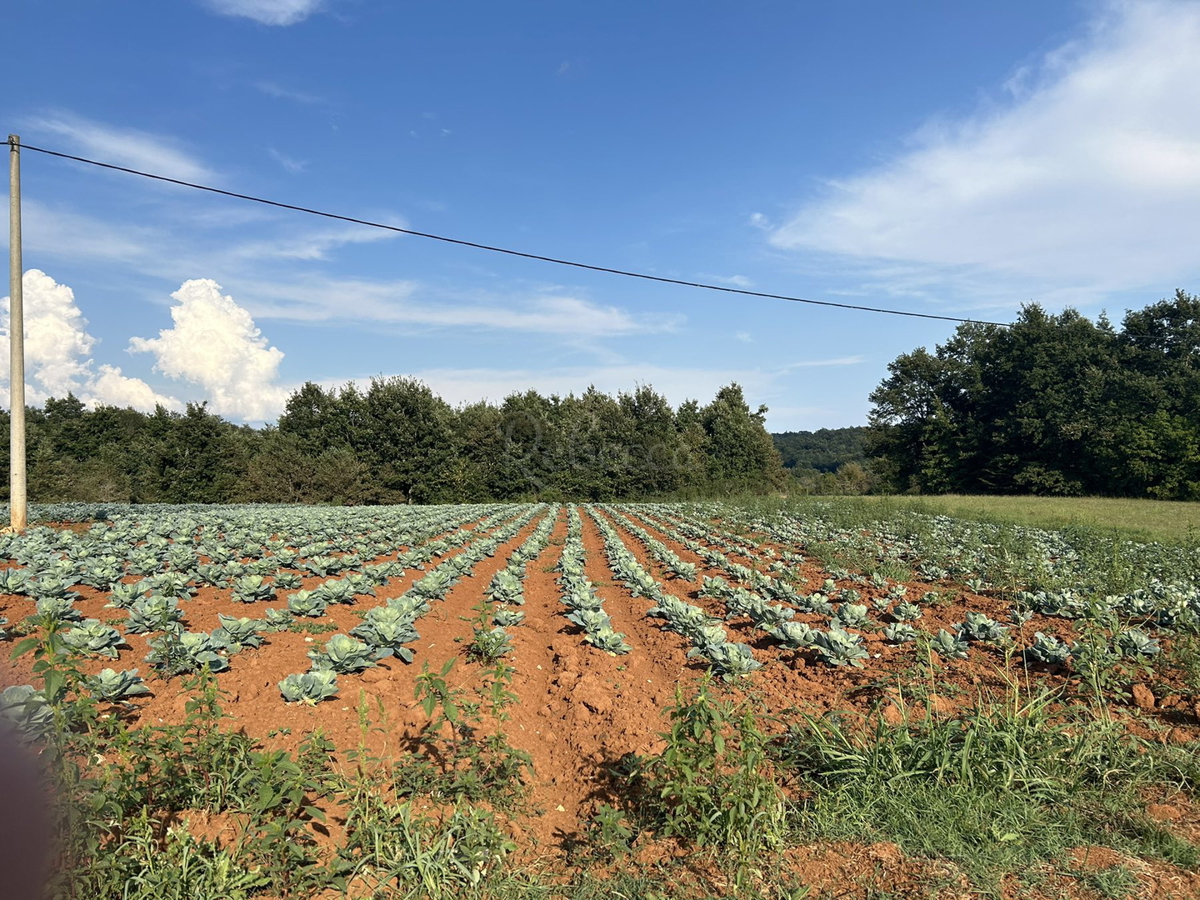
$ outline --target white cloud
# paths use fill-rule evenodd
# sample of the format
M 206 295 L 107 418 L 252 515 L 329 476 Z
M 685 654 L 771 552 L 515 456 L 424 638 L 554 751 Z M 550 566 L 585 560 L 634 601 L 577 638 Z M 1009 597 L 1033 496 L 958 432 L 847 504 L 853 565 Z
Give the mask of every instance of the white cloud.
M 293 158 L 273 148 L 268 148 L 269 155 L 281 165 L 285 171 L 291 174 L 298 174 L 304 171 L 307 166 L 307 162 Z
M 157 393 L 145 382 L 140 379 L 124 375 L 119 367 L 103 363 L 80 394 L 80 399 L 91 406 L 106 405 L 123 408 L 128 407 L 151 412 L 158 404 L 172 410 L 182 410 L 184 405 L 174 398 Z
M 158 338 L 131 338 L 130 351 L 152 353 L 155 358 L 155 370 L 173 379 L 181 379 L 204 388 L 213 412 L 250 421 L 263 421 L 277 416 L 289 392 L 277 383 L 279 366 L 284 356 L 283 352 L 268 344 L 248 311 L 220 292 L 221 286 L 209 279 L 188 280 L 172 296 L 177 302 L 171 311 L 174 328 L 160 330 Z
M 26 388 L 27 402 L 41 404 L 49 397 L 64 397 L 70 392 L 91 405 L 105 404 L 151 410 L 159 403 L 174 410 L 182 406 L 173 398 L 157 394 L 143 381 L 123 375 L 118 368 L 102 364 L 97 372 L 90 355 L 98 341 L 86 331 L 88 323 L 77 304 L 72 289 L 37 269 L 29 269 L 23 276 Z M 0 327 L 4 334 L 0 347 L 0 394 L 6 407 L 10 401 L 8 386 L 9 360 L 10 296 L 0 301 Z
M 96 342 L 86 329 L 88 324 L 77 305 L 71 288 L 57 283 L 42 271 L 33 268 L 24 273 L 23 282 L 26 377 L 29 393 L 39 397 L 51 396 L 62 397 L 76 388 L 87 375 L 91 361 L 89 356 Z M 10 297 L 5 297 L 3 303 L 3 328 L 7 336 L 10 325 Z M 6 337 L 2 360 L 4 372 L 8 371 L 9 357 Z
M 324 260 L 329 258 L 329 252 L 348 245 L 380 242 L 398 237 L 397 233 L 377 228 L 347 225 L 303 234 L 288 239 L 252 241 L 238 244 L 231 255 L 245 259 Z M 406 223 L 398 221 L 391 223 L 401 227 L 406 227 Z
M 724 276 L 711 275 L 707 276 L 701 276 L 703 279 L 740 288 L 751 288 L 754 284 L 752 280 L 745 276 L 741 275 Z
M 263 24 L 283 26 L 295 24 L 307 18 L 319 10 L 323 4 L 323 0 L 207 0 L 207 5 L 216 12 L 223 15 L 248 18 Z
M 1018 301 L 1052 292 L 1102 292 L 1151 285 L 1174 285 L 1200 273 L 1195 253 L 1195 210 L 1200 202 L 1200 109 L 1194 102 L 1200 80 L 1200 4 L 1193 2 L 1109 3 L 1083 38 L 1047 55 L 1036 69 L 1018 70 L 1004 87 L 1007 99 L 959 122 L 930 124 L 913 139 L 912 147 L 888 164 L 829 183 L 827 196 L 810 202 L 770 237 L 776 247 L 834 254 L 877 279 L 883 259 L 906 264 L 906 289 L 918 295 L 952 284 L 961 295 L 993 297 L 1007 289 Z
M 789 364 L 782 369 L 783 373 L 802 368 L 827 367 L 837 367 L 855 365 L 859 364 L 865 361 L 865 357 L 861 355 L 853 355 L 849 356 L 829 359 L 804 361 Z
M 269 96 L 279 99 L 284 99 L 306 105 L 318 105 L 327 102 L 321 96 L 293 89 L 271 81 L 260 81 L 254 85 L 259 91 Z
M 316 276 L 299 281 L 246 280 L 239 283 L 239 293 L 256 317 L 296 321 L 363 320 L 431 327 L 490 329 L 561 335 L 567 337 L 604 337 L 673 331 L 681 325 L 685 317 L 672 314 L 633 314 L 625 310 L 566 295 L 550 295 L 516 299 L 509 297 L 497 299 L 495 303 L 464 302 L 439 298 L 417 301 L 416 296 L 424 288 L 413 281 L 379 281 L 364 279 L 341 279 Z
M 80 155 L 95 157 L 99 160 L 187 181 L 213 181 L 215 174 L 191 155 L 174 139 L 134 129 L 114 127 L 66 112 L 57 112 L 27 120 L 26 127 L 35 134 L 47 134 L 62 138 Z
M 40 254 L 60 256 L 77 260 L 82 257 L 129 262 L 145 259 L 149 252 L 149 248 L 160 241 L 160 235 L 151 229 L 125 225 L 116 228 L 112 222 L 46 205 L 36 200 L 22 197 L 22 228 L 23 246 L 26 254 Z
M 744 331 L 739 331 L 734 334 L 736 339 L 744 343 L 753 343 L 753 336 L 748 332 Z

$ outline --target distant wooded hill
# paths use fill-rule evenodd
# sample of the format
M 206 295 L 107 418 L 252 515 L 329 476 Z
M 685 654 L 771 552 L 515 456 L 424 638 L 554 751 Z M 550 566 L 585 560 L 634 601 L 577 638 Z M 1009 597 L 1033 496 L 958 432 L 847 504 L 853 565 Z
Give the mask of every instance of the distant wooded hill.
M 831 474 L 844 464 L 853 462 L 865 465 L 867 458 L 865 445 L 868 426 L 858 426 L 845 428 L 777 433 L 772 434 L 772 439 L 786 469 L 813 469 Z

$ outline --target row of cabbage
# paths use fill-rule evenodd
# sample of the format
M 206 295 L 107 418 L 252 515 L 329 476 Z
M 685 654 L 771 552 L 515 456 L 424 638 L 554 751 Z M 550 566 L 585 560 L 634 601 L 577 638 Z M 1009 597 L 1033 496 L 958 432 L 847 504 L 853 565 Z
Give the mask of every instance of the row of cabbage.
M 470 576 L 478 563 L 496 553 L 500 546 L 510 541 L 539 514 L 543 515 L 542 530 L 535 529 L 534 535 L 512 553 L 505 571 L 523 573 L 527 560 L 541 551 L 533 548 L 548 532 L 544 524 L 554 520 L 544 515 L 547 507 L 538 505 L 515 517 L 509 517 L 493 531 L 467 544 L 461 552 L 438 565 L 401 595 L 366 611 L 362 623 L 347 634 L 333 634 L 321 650 L 309 651 L 310 667 L 309 672 L 289 674 L 278 684 L 285 701 L 313 704 L 337 695 L 337 675 L 355 674 L 376 665 L 381 658 L 394 657 L 411 663 L 415 655 L 406 645 L 420 640 L 416 625 L 462 578 Z M 502 625 L 495 625 L 491 637 L 507 645 L 507 636 Z
M 602 534 L 609 566 L 617 577 L 633 594 L 653 600 L 656 605 L 646 612 L 648 616 L 665 619 L 665 629 L 679 633 L 693 644 L 687 656 L 706 659 L 712 671 L 728 680 L 757 670 L 761 665 L 754 657 L 750 647 L 730 640 L 720 620 L 707 614 L 704 610 L 665 591 L 653 574 L 646 570 L 628 548 L 610 521 L 596 508 L 588 507 L 587 512 Z
M 559 572 L 558 583 L 561 590 L 561 601 L 567 609 L 566 619 L 584 630 L 584 640 L 596 648 L 615 655 L 627 654 L 632 648 L 625 640 L 625 635 L 615 630 L 594 585 L 585 573 L 586 555 L 582 538 L 582 519 L 576 506 L 568 510 L 568 530 L 558 568 Z
M 7 569 L 0 573 L 0 590 L 12 597 L 8 605 L 31 600 L 34 611 L 13 626 L 0 616 L 0 640 L 35 631 L 51 632 L 62 651 L 116 658 L 127 645 L 119 630 L 97 619 L 84 620 L 74 604 L 79 597 L 76 586 L 109 587 L 109 607 L 128 610 L 125 632 L 151 634 L 149 664 L 172 675 L 206 666 L 215 672 L 228 668 L 230 658 L 248 647 L 261 646 L 264 633 L 286 629 L 297 616 L 320 617 L 330 603 L 351 603 L 406 572 L 471 541 L 473 535 L 512 517 L 513 506 L 471 506 L 418 509 L 400 508 L 347 515 L 313 508 L 306 519 L 293 508 L 279 509 L 282 525 L 267 525 L 262 508 L 221 511 L 168 508 L 161 516 L 98 524 L 82 534 L 39 528 L 22 535 L 4 535 L 2 553 L 11 561 L 28 563 L 28 569 Z M 268 609 L 264 619 L 218 615 L 219 627 L 210 632 L 186 632 L 181 605 L 206 584 L 231 588 L 231 600 L 250 603 L 280 599 L 279 591 L 300 586 L 303 577 L 343 573 L 308 590 L 295 590 L 284 609 Z M 148 692 L 137 671 L 105 669 L 88 679 L 87 686 L 95 698 L 115 702 Z M 46 697 L 29 685 L 8 688 L 0 705 L 9 718 L 38 717 Z M 438 568 L 421 580 L 422 590 L 434 596 L 464 561 Z M 130 548 L 124 571 L 145 575 L 137 581 L 112 581 L 112 569 L 120 563 L 113 548 Z M 396 551 L 397 541 L 409 545 L 395 560 L 364 562 Z M 327 654 L 341 657 L 347 645 L 340 641 Z M 494 535 L 483 542 L 485 556 L 491 546 Z M 522 522 L 527 522 L 537 510 L 529 509 Z
M 793 604 L 798 611 L 831 615 L 831 629 L 826 635 L 801 623 L 778 621 L 786 612 L 765 606 L 762 598 L 706 578 L 705 593 L 725 599 L 731 612 L 750 616 L 754 623 L 789 647 L 813 649 L 819 659 L 832 664 L 859 663 L 868 656 L 860 640 L 847 633 L 849 627 L 871 628 L 880 626 L 869 621 L 870 608 L 856 602 L 859 598 L 856 588 L 837 589 L 835 580 L 827 578 L 821 591 L 807 596 L 796 594 L 791 587 L 762 572 L 728 562 L 723 555 L 692 540 L 701 536 L 710 542 L 727 543 L 720 533 L 711 532 L 696 522 L 675 518 L 670 508 L 657 507 L 652 511 L 663 520 L 654 524 L 706 560 L 775 597 Z M 1175 626 L 1182 621 L 1195 622 L 1196 592 L 1158 585 L 1158 597 L 1153 588 L 1130 597 L 1111 597 L 1103 610 L 1123 615 L 1125 626 L 1113 629 L 1111 654 L 1128 658 L 1147 658 L 1160 652 L 1159 642 L 1143 631 L 1139 625 Z M 877 573 L 869 576 L 832 569 L 829 574 L 889 592 L 870 601 L 872 609 L 892 620 L 882 627 L 884 637 L 891 643 L 908 643 L 923 635 L 912 623 L 921 617 L 921 604 L 938 601 L 939 594 L 930 591 L 909 600 L 904 584 L 893 583 Z M 1010 645 L 1008 627 L 977 611 L 967 610 L 963 621 L 929 636 L 931 649 L 946 658 L 966 658 L 971 643 Z M 1035 614 L 1076 618 L 1096 611 L 1095 603 L 1070 602 L 1071 592 L 1018 592 L 1010 617 L 1011 625 L 1022 625 Z M 1026 662 L 1061 664 L 1079 652 L 1079 646 L 1039 631 L 1020 654 Z M 770 568 L 786 572 L 786 564 L 803 558 L 784 549 Z M 833 610 L 832 599 L 842 600 L 841 609 Z M 786 529 L 777 529 L 773 537 L 784 537 Z M 825 531 L 825 540 L 834 537 Z

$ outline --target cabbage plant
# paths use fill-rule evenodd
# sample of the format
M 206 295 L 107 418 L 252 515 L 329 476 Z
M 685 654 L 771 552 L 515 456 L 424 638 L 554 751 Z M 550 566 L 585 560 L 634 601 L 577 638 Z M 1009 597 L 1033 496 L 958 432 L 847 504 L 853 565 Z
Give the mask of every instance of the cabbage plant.
M 762 664 L 755 660 L 750 647 L 742 643 L 725 642 L 692 648 L 688 653 L 688 658 L 700 656 L 707 659 L 713 672 L 719 675 L 726 681 L 732 681 L 735 677 L 747 675 L 760 668 Z
M 236 602 L 249 603 L 274 600 L 275 596 L 275 585 L 261 575 L 244 575 L 234 581 L 231 599 Z
M 630 652 L 632 648 L 625 640 L 625 635 L 609 627 L 586 633 L 584 639 L 587 643 L 605 652 L 615 655 L 622 655 Z
M 24 741 L 35 741 L 50 731 L 54 724 L 54 712 L 43 692 L 36 690 L 31 685 L 14 685 L 0 692 L 0 720 L 8 723 Z
M 835 624 L 827 631 L 816 631 L 813 648 L 817 658 L 829 665 L 834 666 L 850 665 L 860 667 L 869 654 L 865 648 L 863 639 L 860 635 L 849 633 Z
M 329 669 L 287 675 L 278 685 L 286 702 L 300 702 L 312 706 L 321 701 L 333 698 L 338 692 L 336 672 Z
M 377 661 L 390 653 L 389 649 L 373 647 L 348 635 L 339 633 L 333 635 L 326 643 L 322 651 L 311 651 L 307 654 L 312 661 L 312 670 L 331 670 L 340 674 L 347 674 L 360 671 L 375 666 Z
M 420 636 L 413 625 L 412 617 L 399 608 L 384 606 L 370 610 L 362 623 L 351 630 L 350 634 L 363 642 L 397 657 L 406 662 L 412 662 L 413 652 L 402 645 L 418 641 Z
M 1151 637 L 1139 629 L 1132 628 L 1123 631 L 1117 635 L 1115 642 L 1117 647 L 1125 657 L 1148 657 L 1158 655 L 1161 651 L 1160 641 Z
M 816 640 L 817 630 L 804 623 L 793 621 L 787 621 L 779 624 L 770 633 L 787 648 L 795 650 L 806 649 L 813 646 Z
M 259 632 L 262 626 L 259 620 L 242 617 L 236 617 L 218 614 L 221 625 L 212 632 L 213 641 L 231 653 L 237 653 L 248 647 L 255 648 L 262 647 L 263 639 Z
M 940 629 L 937 635 L 931 640 L 930 645 L 939 656 L 946 658 L 966 659 L 969 651 L 969 642 L 957 634 L 952 633 L 944 629 Z
M 316 618 L 324 615 L 328 605 L 324 598 L 315 591 L 300 590 L 296 592 L 289 597 L 287 605 L 288 610 L 292 615 Z
M 883 629 L 883 635 L 886 640 L 892 643 L 898 644 L 911 642 L 915 640 L 919 634 L 918 630 L 906 622 L 901 621 L 889 624 Z
M 166 597 L 159 595 L 138 598 L 130 607 L 130 614 L 126 624 L 126 631 L 133 633 L 146 633 L 166 630 L 183 619 L 183 613 L 178 608 L 178 601 L 173 597 Z
M 104 668 L 97 674 L 86 679 L 85 684 L 90 694 L 97 700 L 108 702 L 119 702 L 131 697 L 149 694 L 149 690 L 139 676 L 137 669 L 118 672 L 110 668 Z
M 1071 655 L 1071 649 L 1065 642 L 1053 636 L 1049 636 L 1039 632 L 1035 632 L 1035 643 L 1024 650 L 1023 655 L 1026 661 L 1054 665 L 1064 665 Z
M 149 641 L 151 651 L 146 658 L 147 662 L 171 675 L 183 674 L 196 671 L 206 666 L 214 673 L 229 669 L 229 661 L 218 653 L 222 648 L 209 633 L 201 632 L 169 631 Z
M 118 658 L 118 648 L 124 643 L 121 634 L 115 629 L 95 619 L 89 619 L 65 631 L 62 635 L 63 642 L 73 650 L 82 653 L 103 655 L 113 659 Z
M 965 618 L 965 622 L 957 626 L 959 636 L 971 642 L 996 642 L 1001 640 L 1006 636 L 1007 628 L 981 612 L 968 611 Z

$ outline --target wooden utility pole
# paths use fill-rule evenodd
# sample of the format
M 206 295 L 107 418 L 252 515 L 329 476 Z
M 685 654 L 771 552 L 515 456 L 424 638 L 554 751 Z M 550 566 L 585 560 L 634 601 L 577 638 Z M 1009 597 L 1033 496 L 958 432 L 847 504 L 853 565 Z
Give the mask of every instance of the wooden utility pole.
M 10 147 L 10 411 L 10 498 L 11 528 L 15 531 L 24 531 L 27 525 L 27 506 L 23 302 L 23 275 L 20 186 L 20 136 L 10 134 L 8 140 Z

